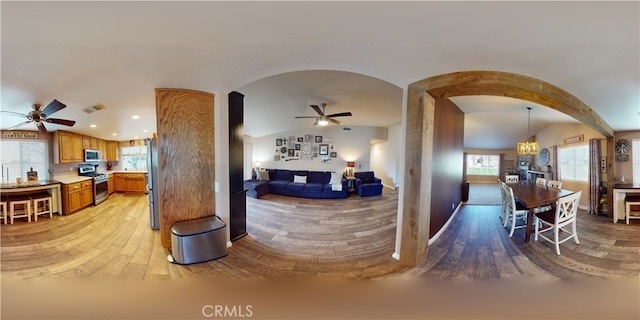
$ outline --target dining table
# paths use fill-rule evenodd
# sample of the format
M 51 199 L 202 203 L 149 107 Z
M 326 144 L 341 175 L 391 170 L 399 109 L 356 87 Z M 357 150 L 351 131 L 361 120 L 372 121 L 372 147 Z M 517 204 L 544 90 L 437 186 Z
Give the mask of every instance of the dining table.
M 516 183 L 507 183 L 508 186 L 512 188 L 515 199 L 528 209 L 525 242 L 529 242 L 533 229 L 533 216 L 536 208 L 552 204 L 553 210 L 555 210 L 555 203 L 560 198 L 574 193 L 574 191 L 550 187 L 536 183 L 532 181 L 520 181 Z

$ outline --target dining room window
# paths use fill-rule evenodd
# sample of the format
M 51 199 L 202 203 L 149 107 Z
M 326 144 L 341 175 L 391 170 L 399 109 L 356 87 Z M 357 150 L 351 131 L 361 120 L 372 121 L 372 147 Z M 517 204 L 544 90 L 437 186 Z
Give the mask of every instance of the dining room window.
M 500 157 L 499 155 L 478 155 L 468 154 L 466 159 L 467 163 L 467 175 L 497 176 L 499 175 Z
M 11 182 L 15 183 L 17 177 L 21 177 L 27 181 L 27 172 L 32 170 L 37 172 L 39 179 L 48 178 L 48 168 L 49 164 L 48 157 L 48 142 L 40 140 L 33 141 L 11 140 L 0 140 L 0 160 L 2 172 L 3 183 Z
M 631 147 L 632 153 L 632 182 L 636 183 L 640 183 L 640 139 L 632 139 L 632 149 Z
M 585 144 L 586 145 L 566 146 L 560 148 L 559 160 L 560 172 L 560 179 L 563 180 L 580 181 L 587 182 L 589 174 L 589 146 Z

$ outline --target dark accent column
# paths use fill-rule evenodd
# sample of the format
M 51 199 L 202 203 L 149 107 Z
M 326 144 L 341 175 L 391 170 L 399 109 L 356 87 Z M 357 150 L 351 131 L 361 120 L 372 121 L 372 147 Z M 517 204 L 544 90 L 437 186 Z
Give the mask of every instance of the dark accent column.
M 243 186 L 244 158 L 243 108 L 243 101 L 244 95 L 235 91 L 228 94 L 229 122 L 229 169 L 230 203 L 230 240 L 234 241 L 246 235 L 246 191 Z

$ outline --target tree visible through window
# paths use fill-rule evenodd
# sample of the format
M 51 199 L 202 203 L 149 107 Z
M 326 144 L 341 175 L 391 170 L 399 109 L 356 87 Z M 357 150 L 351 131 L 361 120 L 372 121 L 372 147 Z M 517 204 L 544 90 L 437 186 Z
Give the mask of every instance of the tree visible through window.
M 495 176 L 499 176 L 500 156 L 498 155 L 473 155 L 469 154 L 466 159 L 467 163 L 467 175 L 474 175 Z
M 121 148 L 121 157 L 122 165 L 125 170 L 139 170 L 143 171 L 147 170 L 147 146 L 132 146 L 130 147 L 125 147 Z

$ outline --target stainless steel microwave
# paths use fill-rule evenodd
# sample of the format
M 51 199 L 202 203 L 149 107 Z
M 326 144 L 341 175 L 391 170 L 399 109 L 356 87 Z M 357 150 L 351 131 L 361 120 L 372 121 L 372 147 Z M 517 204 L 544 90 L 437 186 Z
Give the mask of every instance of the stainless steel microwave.
M 100 152 L 97 150 L 88 149 L 84 149 L 84 161 L 87 162 L 95 162 L 100 161 Z

